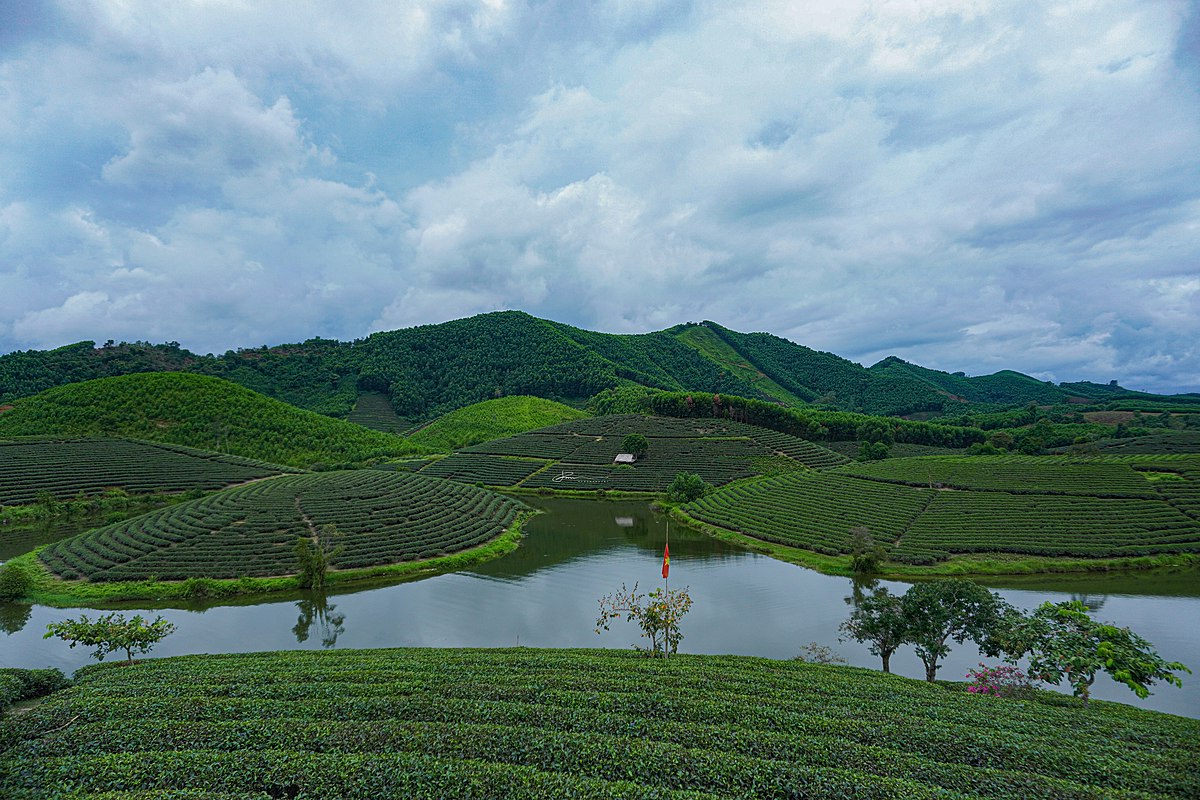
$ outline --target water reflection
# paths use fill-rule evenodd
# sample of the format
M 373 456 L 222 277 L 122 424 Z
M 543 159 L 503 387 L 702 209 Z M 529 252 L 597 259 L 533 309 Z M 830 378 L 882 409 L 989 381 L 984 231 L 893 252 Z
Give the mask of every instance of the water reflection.
M 319 635 L 322 648 L 331 648 L 335 646 L 339 636 L 344 633 L 345 614 L 336 612 L 337 606 L 329 603 L 328 598 L 324 593 L 314 593 L 296 603 L 300 613 L 295 626 L 292 629 L 298 643 L 303 644 L 309 639 L 314 627 Z
M 1096 594 L 1076 593 L 1071 594 L 1071 600 L 1080 602 L 1093 614 L 1103 608 L 1108 599 L 1108 595 Z
M 126 613 L 161 614 L 180 627 L 154 650 L 154 656 L 292 649 L 410 647 L 626 647 L 644 643 L 636 624 L 624 623 L 602 638 L 594 633 L 598 599 L 621 585 L 640 581 L 643 590 L 659 586 L 666 517 L 643 502 L 522 498 L 549 510 L 529 522 L 521 546 L 509 556 L 462 571 L 384 586 L 340 587 L 328 598 L 302 593 L 268 599 L 224 598 L 182 608 L 147 610 L 145 604 L 127 606 Z M 806 642 L 833 648 L 853 665 L 878 670 L 881 662 L 863 643 L 839 639 L 839 627 L 856 603 L 882 589 L 902 596 L 910 584 L 883 579 L 853 580 L 822 575 L 671 524 L 672 588 L 687 586 L 696 602 L 684 623 L 681 652 L 749 655 L 788 660 L 804 650 Z M 1084 596 L 1104 604 L 1097 618 L 1138 632 L 1165 658 L 1200 667 L 1200 641 L 1193 621 L 1200 618 L 1200 570 L 1150 576 L 1047 576 L 1013 581 L 1010 587 L 982 581 L 1020 609 Z M 41 639 L 47 624 L 79 615 L 77 609 L 61 609 L 25 606 L 6 609 L 15 632 L 0 632 L 0 667 L 58 667 L 68 673 L 88 662 L 86 655 L 60 641 Z M 1200 676 L 1189 676 L 1181 689 L 1161 685 L 1147 701 L 1139 701 L 1127 688 L 1104 678 L 1098 680 L 1092 696 L 1200 717 Z M 981 657 L 970 643 L 953 647 L 938 675 L 960 681 Z M 909 645 L 892 656 L 891 670 L 914 679 L 925 673 Z M 635 521 L 628 528 L 616 521 L 627 516 Z
M 32 615 L 32 606 L 21 604 L 0 602 L 0 631 L 9 635 L 17 633 L 23 629 Z

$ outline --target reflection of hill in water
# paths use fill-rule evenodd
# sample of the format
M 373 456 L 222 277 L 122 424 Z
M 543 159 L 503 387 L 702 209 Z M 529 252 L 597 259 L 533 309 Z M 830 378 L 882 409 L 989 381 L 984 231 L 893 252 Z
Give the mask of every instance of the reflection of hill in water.
M 1102 607 L 1105 598 L 1112 595 L 1179 597 L 1200 597 L 1200 568 L 1177 571 L 1152 571 L 1117 573 L 1089 573 L 1081 574 L 1063 573 L 1023 576 L 988 576 L 976 580 L 989 588 L 1072 593 L 1072 599 L 1082 600 L 1089 606 L 1097 600 Z
M 661 554 L 667 533 L 665 514 L 653 512 L 646 501 L 597 501 L 566 498 L 534 498 L 523 497 L 523 501 L 545 511 L 524 525 L 525 538 L 516 551 L 500 559 L 474 567 L 469 571 L 480 576 L 507 579 L 520 578 L 540 570 L 610 551 L 629 547 Z M 744 549 L 673 523 L 670 532 L 672 562 L 722 560 L 726 557 L 746 553 Z

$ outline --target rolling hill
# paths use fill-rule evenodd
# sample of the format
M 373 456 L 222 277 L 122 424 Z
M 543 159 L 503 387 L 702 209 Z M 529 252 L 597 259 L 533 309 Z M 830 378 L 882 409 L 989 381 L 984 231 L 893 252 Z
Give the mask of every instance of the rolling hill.
M 218 356 L 192 354 L 173 343 L 96 344 L 85 341 L 49 351 L 23 351 L 0 356 L 0 404 L 72 382 L 144 372 L 179 371 L 219 377 L 274 398 L 324 415 L 344 418 L 351 413 L 361 392 L 383 394 L 399 416 L 409 421 L 423 421 L 478 402 L 509 395 L 528 395 L 557 400 L 581 401 L 605 389 L 627 386 L 673 391 L 697 391 L 732 394 L 793 406 L 811 402 L 835 410 L 894 415 L 922 412 L 957 413 L 979 407 L 1023 406 L 1029 403 L 1168 401 L 1184 409 L 1200 409 L 1200 395 L 1178 395 L 1167 398 L 1084 382 L 1056 386 L 1009 370 L 977 378 L 931 370 L 891 357 L 868 368 L 828 352 L 817 351 L 767 333 L 739 333 L 712 322 L 690 323 L 646 334 L 601 334 L 511 310 L 381 333 L 348 343 L 316 338 L 299 343 L 241 349 Z
M 224 380 L 200 375 L 167 372 L 135 374 L 67 384 L 15 402 L 12 408 L 0 414 L 0 436 L 123 437 L 201 448 L 288 466 L 305 468 L 349 464 L 423 451 L 405 439 L 306 411 Z
M 586 413 L 557 402 L 530 396 L 510 396 L 482 402 L 453 411 L 435 420 L 412 434 L 411 441 L 434 450 L 448 451 L 586 417 Z

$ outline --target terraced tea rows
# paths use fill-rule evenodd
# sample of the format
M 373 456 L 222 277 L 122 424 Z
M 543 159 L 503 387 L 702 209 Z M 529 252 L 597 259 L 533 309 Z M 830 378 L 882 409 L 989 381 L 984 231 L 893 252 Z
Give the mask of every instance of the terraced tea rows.
M 934 488 L 946 487 L 979 491 L 1043 494 L 1059 494 L 1106 497 L 1157 498 L 1158 494 L 1150 483 L 1127 464 L 1087 462 L 1070 463 L 1055 459 L 1007 457 L 934 457 L 902 458 L 848 465 L 839 470 L 844 473 L 871 480 Z
M 546 466 L 549 462 L 542 460 L 459 452 L 431 463 L 422 470 L 422 474 L 468 482 L 477 482 L 493 486 L 511 486 L 519 483 L 527 478 L 534 472 Z
M 1121 557 L 1176 552 L 1200 552 L 1200 525 L 1164 502 L 1132 499 L 1106 499 L 1041 495 L 1015 495 L 992 492 L 939 492 L 927 509 L 916 518 L 891 558 L 912 563 L 929 563 L 946 558 L 951 553 L 1004 552 L 1049 556 L 1090 557 Z
M 728 487 L 684 506 L 683 510 L 692 517 L 707 523 L 735 530 L 755 538 L 829 554 L 847 553 L 850 528 L 865 526 L 882 545 L 894 542 L 930 502 L 934 492 L 880 483 L 873 483 L 831 473 L 806 472 L 794 473 Z
M 443 474 L 454 479 L 493 485 L 504 476 L 499 462 L 479 460 L 474 470 L 465 455 L 540 459 L 547 468 L 539 472 L 532 470 L 512 482 L 524 488 L 590 489 L 650 492 L 663 492 L 679 471 L 697 473 L 709 483 L 718 485 L 759 474 L 772 459 L 785 460 L 795 469 L 828 467 L 846 463 L 846 458 L 811 442 L 767 429 L 732 421 L 622 415 L 613 415 L 578 420 L 466 448 L 442 464 L 425 469 L 430 474 Z M 613 466 L 614 457 L 621 452 L 625 435 L 640 433 L 649 441 L 648 452 L 632 465 Z
M 178 492 L 194 489 L 215 489 L 237 483 L 295 470 L 249 459 L 173 445 L 122 439 L 87 438 L 59 439 L 25 438 L 0 442 L 0 504 L 18 505 L 32 503 L 41 492 L 48 492 L 61 501 L 79 495 L 97 495 L 108 489 L 117 488 L 133 493 Z
M 46 566 L 63 578 L 85 578 L 92 581 L 141 580 L 153 575 L 165 581 L 196 577 L 227 578 L 289 574 L 297 570 L 292 548 L 298 536 L 310 536 L 324 525 L 336 525 L 344 551 L 333 564 L 338 569 L 359 568 L 444 555 L 492 540 L 510 525 L 524 506 L 517 501 L 471 486 L 410 473 L 367 470 L 282 477 L 228 490 L 95 530 L 51 545 L 39 554 Z
M 1005 701 L 864 670 L 740 657 L 679 656 L 664 664 L 626 651 L 515 650 L 340 650 L 336 651 L 179 657 L 90 672 L 75 689 L 57 694 L 23 718 L 9 735 L 11 746 L 0 755 L 0 794 L 10 798 L 133 796 L 133 791 L 191 797 L 490 798 L 934 798 L 1191 798 L 1200 792 L 1200 722 L 1096 701 L 1087 714 L 1059 695 L 1041 695 L 1030 701 Z
M 1128 456 L 1119 458 L 931 457 L 856 464 L 814 474 L 794 474 L 727 487 L 682 508 L 696 519 L 754 537 L 827 554 L 845 552 L 845 540 L 851 527 L 866 526 L 887 547 L 890 560 L 926 566 L 959 553 L 1010 553 L 1050 557 L 1111 558 L 1200 551 L 1200 466 L 1192 456 Z

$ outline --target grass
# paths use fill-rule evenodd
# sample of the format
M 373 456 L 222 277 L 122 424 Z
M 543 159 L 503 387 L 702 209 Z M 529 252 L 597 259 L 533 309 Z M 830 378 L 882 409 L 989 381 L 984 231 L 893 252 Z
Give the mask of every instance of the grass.
M 477 403 L 448 413 L 421 428 L 411 436 L 413 442 L 435 451 L 448 451 L 586 417 L 586 413 L 554 401 L 528 396 L 509 396 Z

